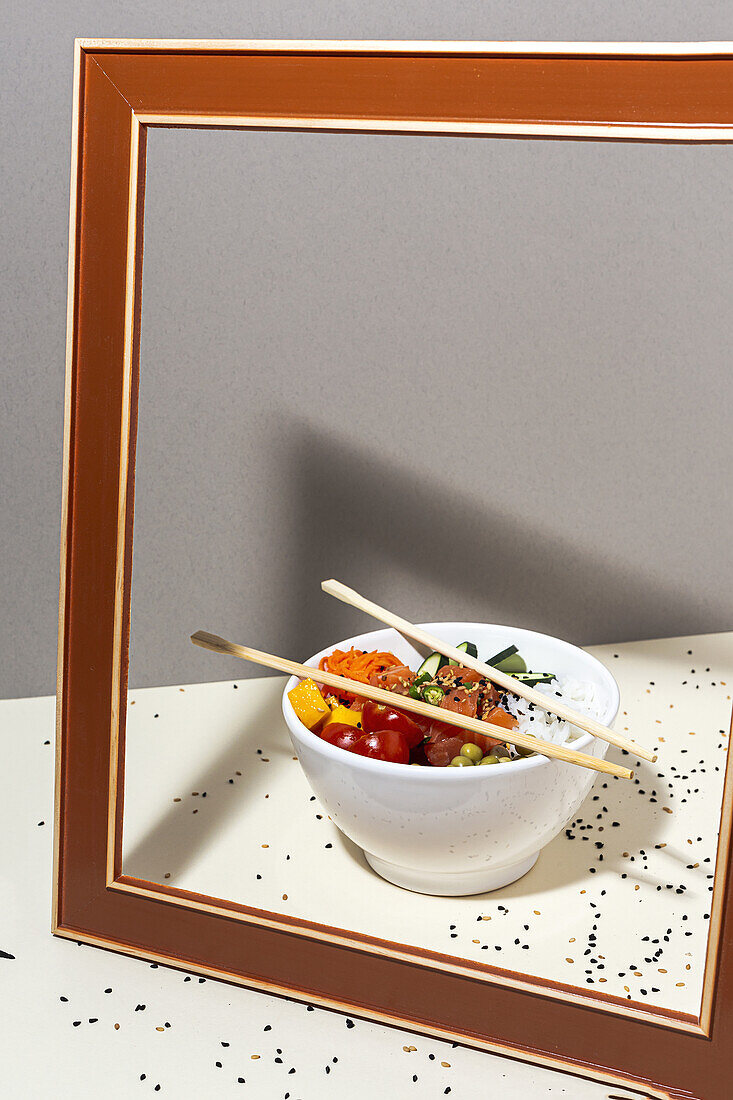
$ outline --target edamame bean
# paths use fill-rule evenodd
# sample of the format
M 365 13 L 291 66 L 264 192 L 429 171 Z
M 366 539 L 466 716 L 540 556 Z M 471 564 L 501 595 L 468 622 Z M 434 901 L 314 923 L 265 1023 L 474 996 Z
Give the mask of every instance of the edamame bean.
M 465 756 L 460 755 L 453 758 L 448 766 L 454 767 L 458 767 L 473 766 L 473 762 Z
M 528 747 L 516 746 L 516 750 L 521 757 L 528 757 L 534 755 L 535 751 Z
M 480 762 L 481 765 L 486 765 L 495 764 L 499 763 L 499 758 L 492 753 L 486 755 Z
M 483 754 L 482 751 L 478 745 L 469 742 L 464 744 L 461 749 L 461 755 L 467 758 L 471 763 L 476 764 L 480 762 Z

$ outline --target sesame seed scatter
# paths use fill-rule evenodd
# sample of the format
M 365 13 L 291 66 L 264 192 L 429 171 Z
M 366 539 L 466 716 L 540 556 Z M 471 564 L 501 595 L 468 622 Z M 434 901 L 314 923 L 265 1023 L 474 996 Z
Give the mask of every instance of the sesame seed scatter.
M 124 871 L 189 889 L 403 943 L 405 928 L 420 927 L 420 946 L 478 964 L 514 969 L 621 998 L 692 1013 L 699 1007 L 731 707 L 733 641 L 720 635 L 595 648 L 592 652 L 609 666 L 621 685 L 622 709 L 615 724 L 659 752 L 655 765 L 612 748 L 607 755 L 635 769 L 632 783 L 599 776 L 585 803 L 524 879 L 495 893 L 465 898 L 435 898 L 393 888 L 369 870 L 359 849 L 339 832 L 311 791 L 297 763 L 279 710 L 283 679 L 274 677 L 242 681 L 236 694 L 227 683 L 136 691 L 137 709 L 128 716 Z M 151 733 L 151 715 L 160 715 Z M 191 816 L 194 801 L 201 813 Z
M 41 815 L 49 822 L 53 801 L 53 765 L 42 742 L 53 725 L 54 700 L 48 698 L 0 702 L 0 751 L 13 764 L 0 801 L 0 830 L 10 843 L 3 864 L 3 905 L 0 914 L 0 965 L 4 1005 L 13 1007 L 3 1018 L 3 1097 L 56 1097 L 63 1100 L 102 1096 L 114 1100 L 157 1094 L 163 1097 L 226 1096 L 303 1100 L 318 1098 L 372 1100 L 377 1082 L 383 1095 L 424 1097 L 476 1095 L 477 1084 L 506 1100 L 546 1097 L 551 1100 L 606 1100 L 608 1087 L 360 1019 L 345 1016 L 281 997 L 273 997 L 48 934 L 52 851 L 51 833 L 35 826 Z M 178 787 L 179 793 L 207 790 L 211 801 L 214 784 L 199 771 Z M 157 702 L 152 713 L 160 713 L 155 729 L 165 726 L 165 708 Z M 157 806 L 163 815 L 176 809 L 168 799 Z M 324 814 L 323 828 L 333 829 Z M 203 808 L 198 825 L 207 821 Z

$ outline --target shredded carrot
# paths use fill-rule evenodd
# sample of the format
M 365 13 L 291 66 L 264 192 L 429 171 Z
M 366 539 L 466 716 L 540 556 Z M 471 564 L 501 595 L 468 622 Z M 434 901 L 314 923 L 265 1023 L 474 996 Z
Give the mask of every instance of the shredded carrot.
M 368 684 L 371 676 L 388 668 L 395 665 L 402 665 L 402 661 L 390 652 L 373 651 L 369 652 L 359 650 L 352 647 L 348 652 L 337 649 L 331 654 L 321 659 L 319 667 L 323 670 Z
M 320 669 L 360 682 L 368 684 L 373 675 L 393 666 L 404 664 L 392 652 L 362 651 L 352 647 L 349 651 L 336 650 L 328 656 L 322 658 L 319 664 Z M 363 700 L 345 691 L 338 691 L 336 694 L 338 701 L 348 706 L 361 707 Z M 324 695 L 333 694 L 335 689 L 323 686 L 321 690 Z

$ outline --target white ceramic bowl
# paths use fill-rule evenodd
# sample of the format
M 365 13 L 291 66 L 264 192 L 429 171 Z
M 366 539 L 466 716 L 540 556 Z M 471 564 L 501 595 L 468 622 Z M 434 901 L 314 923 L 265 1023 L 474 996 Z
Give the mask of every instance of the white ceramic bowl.
M 595 772 L 537 755 L 492 767 L 442 768 L 414 767 L 369 759 L 328 744 L 310 731 L 296 717 L 287 695 L 297 682 L 295 676 L 288 681 L 283 696 L 283 711 L 295 751 L 311 786 L 337 827 L 364 851 L 367 861 L 377 873 L 398 886 L 424 893 L 455 896 L 494 890 L 514 881 L 530 870 L 542 849 L 568 824 L 589 792 L 596 777 Z M 425 623 L 427 630 L 455 645 L 467 639 L 476 643 L 480 656 L 487 656 L 515 643 L 531 669 L 549 670 L 596 684 L 608 701 L 599 721 L 610 726 L 620 705 L 617 682 L 603 664 L 579 648 L 553 637 L 513 627 L 470 623 Z M 380 629 L 335 643 L 305 662 L 315 668 L 323 655 L 352 646 L 365 650 L 389 650 L 415 669 L 422 660 L 417 650 L 393 629 Z M 609 745 L 585 733 L 572 746 L 602 759 Z

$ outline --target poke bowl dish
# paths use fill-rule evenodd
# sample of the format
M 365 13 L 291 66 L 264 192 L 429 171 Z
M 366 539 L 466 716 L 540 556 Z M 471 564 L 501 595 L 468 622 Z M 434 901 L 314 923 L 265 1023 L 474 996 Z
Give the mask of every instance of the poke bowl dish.
M 535 704 L 494 684 L 489 677 L 434 652 L 426 656 L 395 629 L 371 631 L 333 644 L 305 661 L 305 665 L 388 691 L 394 698 L 394 706 L 364 699 L 351 692 L 292 675 L 283 692 L 283 713 L 297 757 L 313 790 L 340 831 L 361 849 L 371 869 L 393 884 L 419 892 L 456 896 L 498 889 L 528 873 L 544 847 L 569 823 L 592 787 L 596 773 L 511 744 L 513 733 L 526 734 L 603 759 L 609 744 Z M 602 724 L 611 727 L 619 707 L 619 689 L 612 675 L 600 661 L 570 643 L 528 630 L 491 624 L 435 623 L 424 627 L 448 644 Z M 400 699 L 410 697 L 450 714 L 451 724 L 400 708 Z M 455 724 L 456 714 L 475 721 L 471 731 Z M 486 734 L 476 731 L 475 720 L 488 723 Z

